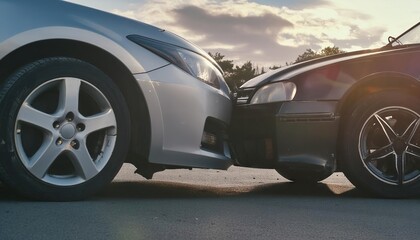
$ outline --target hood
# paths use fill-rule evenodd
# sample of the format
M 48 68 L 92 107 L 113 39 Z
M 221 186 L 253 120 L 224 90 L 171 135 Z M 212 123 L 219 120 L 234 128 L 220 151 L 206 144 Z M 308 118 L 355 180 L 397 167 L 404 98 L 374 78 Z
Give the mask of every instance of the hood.
M 17 33 L 26 31 L 34 28 L 51 27 L 55 26 L 60 27 L 74 27 L 98 33 L 114 40 L 118 42 L 120 39 L 132 34 L 138 35 L 157 40 L 181 47 L 198 53 L 209 58 L 207 53 L 198 47 L 184 39 L 172 33 L 145 23 L 99 10 L 60 0 L 37 0 L 35 5 L 34 0 L 20 0 L 18 1 L 0 1 L 0 20 L 5 19 L 13 19 L 12 16 L 28 16 L 20 18 L 18 22 L 6 26 L 8 33 L 13 32 Z
M 319 58 L 295 64 L 284 67 L 265 73 L 254 78 L 250 80 L 243 84 L 240 88 L 251 88 L 259 86 L 264 84 L 270 82 L 282 81 L 290 79 L 300 74 L 319 68 L 329 65 L 341 62 L 349 61 L 360 58 L 372 56 L 384 52 L 395 51 L 395 49 L 390 49 L 380 48 L 378 49 L 357 51 Z

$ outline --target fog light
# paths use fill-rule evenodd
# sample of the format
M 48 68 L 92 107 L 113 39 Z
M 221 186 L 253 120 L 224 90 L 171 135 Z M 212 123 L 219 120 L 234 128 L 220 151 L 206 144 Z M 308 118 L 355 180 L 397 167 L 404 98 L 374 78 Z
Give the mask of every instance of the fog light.
M 214 134 L 204 131 L 203 134 L 202 139 L 201 141 L 203 145 L 205 145 L 216 146 L 217 144 L 217 136 Z

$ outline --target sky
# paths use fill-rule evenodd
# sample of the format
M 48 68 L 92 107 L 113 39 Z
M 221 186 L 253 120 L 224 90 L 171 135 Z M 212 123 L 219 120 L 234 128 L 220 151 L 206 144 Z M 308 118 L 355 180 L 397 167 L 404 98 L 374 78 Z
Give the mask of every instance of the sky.
M 195 0 L 191 1 L 179 0 L 67 0 L 72 2 L 110 12 L 151 24 L 175 33 L 203 48 L 207 52 L 219 52 L 237 64 L 249 61 L 261 67 L 277 66 L 292 62 L 307 49 L 312 49 L 316 51 L 328 46 L 336 46 L 343 50 L 348 51 L 380 47 L 386 44 L 388 36 L 396 36 L 420 21 L 420 0 L 290 0 Z

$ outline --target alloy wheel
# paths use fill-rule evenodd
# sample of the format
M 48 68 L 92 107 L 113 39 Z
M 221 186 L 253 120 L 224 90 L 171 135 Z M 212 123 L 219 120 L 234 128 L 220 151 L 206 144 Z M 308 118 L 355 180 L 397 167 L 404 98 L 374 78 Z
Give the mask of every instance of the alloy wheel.
M 393 185 L 403 185 L 412 182 L 420 177 L 420 136 L 419 131 L 420 119 L 420 115 L 410 109 L 398 106 L 390 106 L 379 110 L 372 114 L 365 122 L 359 135 L 359 154 L 365 168 L 375 177 L 381 181 Z
M 62 186 L 69 186 L 82 183 L 94 177 L 100 173 L 110 159 L 115 146 L 117 134 L 117 121 L 113 110 L 109 102 L 100 90 L 88 82 L 78 78 L 65 77 L 50 80 L 33 90 L 25 100 L 18 111 L 15 124 L 14 135 L 16 148 L 21 162 L 31 174 L 40 180 L 53 185 Z

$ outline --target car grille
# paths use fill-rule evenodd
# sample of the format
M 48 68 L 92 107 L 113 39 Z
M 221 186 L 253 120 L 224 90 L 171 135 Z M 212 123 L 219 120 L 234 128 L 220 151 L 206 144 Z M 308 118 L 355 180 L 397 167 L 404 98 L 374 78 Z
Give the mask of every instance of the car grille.
M 249 102 L 250 101 L 255 89 L 253 88 L 247 88 L 245 89 L 239 89 L 236 93 L 235 104 L 240 105 L 244 104 L 248 104 Z

